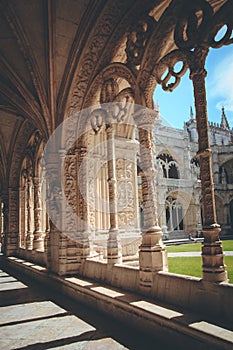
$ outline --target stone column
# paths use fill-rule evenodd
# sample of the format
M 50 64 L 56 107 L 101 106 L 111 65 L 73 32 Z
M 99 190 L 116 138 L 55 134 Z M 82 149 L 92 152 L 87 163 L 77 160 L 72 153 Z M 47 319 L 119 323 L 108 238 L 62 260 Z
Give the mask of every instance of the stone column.
M 204 240 L 202 248 L 203 272 L 203 279 L 208 281 L 217 282 L 227 281 L 227 276 L 226 267 L 224 264 L 224 259 L 222 247 L 222 244 L 219 238 L 220 228 L 216 221 L 216 215 L 212 169 L 211 158 L 212 153 L 210 146 L 208 131 L 207 104 L 206 99 L 205 80 L 206 72 L 204 68 L 206 57 L 208 53 L 208 49 L 199 48 L 194 54 L 194 57 L 190 63 L 190 77 L 193 82 L 197 125 L 199 150 L 198 151 L 197 156 L 199 160 L 200 168 L 203 215 L 203 232 Z
M 19 221 L 20 221 L 19 240 L 19 247 L 21 247 L 25 248 L 25 239 L 26 225 L 25 227 L 26 219 L 26 179 L 24 175 L 22 173 L 20 181 L 19 198 L 20 217 Z
M 3 228 L 4 223 L 3 216 L 4 218 L 3 213 L 3 205 L 4 205 L 2 201 L 0 201 L 0 251 L 2 251 L 3 246 L 3 242 L 4 226 Z
M 27 180 L 27 224 L 26 243 L 26 249 L 31 250 L 33 249 L 33 209 L 32 190 L 32 178 L 30 175 Z
M 122 263 L 122 252 L 121 243 L 119 237 L 118 226 L 118 222 L 117 191 L 116 167 L 115 148 L 115 133 L 114 126 L 108 118 L 107 119 L 106 123 L 107 145 L 108 171 L 108 177 L 109 199 L 110 223 L 110 227 L 108 240 L 107 245 L 107 252 L 108 264 L 112 265 L 118 263 Z
M 4 253 L 8 256 L 13 255 L 17 252 L 19 245 L 19 189 L 17 188 L 9 188 L 8 191 L 8 200 L 4 201 L 4 231 L 5 235 L 4 240 Z
M 38 250 L 43 251 L 44 249 L 44 234 L 42 230 L 42 208 L 41 191 L 41 187 L 42 185 L 40 180 L 37 176 L 33 178 L 34 190 L 34 218 L 35 226 L 33 242 L 33 250 Z
M 167 253 L 162 242 L 162 231 L 158 223 L 157 194 L 155 182 L 156 180 L 156 172 L 154 164 L 154 152 L 153 129 L 155 121 L 158 115 L 158 112 L 147 109 L 141 109 L 135 113 L 134 117 L 139 129 L 140 155 L 140 166 L 142 170 L 142 192 L 144 216 L 144 223 L 142 231 L 142 243 L 139 252 L 140 276 L 140 284 L 142 288 L 151 288 L 153 281 L 153 274 L 159 271 L 167 271 Z
M 78 185 L 79 189 L 77 193 L 78 201 L 78 211 L 77 215 L 80 217 L 82 225 L 80 232 L 80 247 L 79 249 L 81 262 L 84 260 L 91 255 L 93 249 L 92 248 L 91 233 L 89 219 L 90 221 L 89 214 L 88 191 L 88 160 L 87 156 L 88 151 L 86 143 L 87 134 L 83 133 L 78 142 L 78 147 L 76 150 L 77 159 L 78 167 Z
M 9 213 L 9 208 L 8 204 L 9 200 L 9 196 L 5 194 L 2 198 L 3 202 L 2 203 L 2 223 L 1 242 L 1 252 L 3 252 L 6 256 L 7 254 L 7 239 L 8 229 L 9 219 L 8 221 Z

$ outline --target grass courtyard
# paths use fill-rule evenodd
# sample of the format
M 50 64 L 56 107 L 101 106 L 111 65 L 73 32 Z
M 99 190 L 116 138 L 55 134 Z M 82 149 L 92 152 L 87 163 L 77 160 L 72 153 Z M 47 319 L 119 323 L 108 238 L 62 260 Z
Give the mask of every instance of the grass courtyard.
M 169 272 L 186 275 L 198 277 L 202 277 L 202 261 L 201 257 L 168 257 Z M 168 246 L 167 249 L 168 252 L 197 252 L 197 251 L 201 252 L 201 243 L 194 243 L 192 244 L 187 244 L 172 246 Z M 233 256 L 225 256 L 225 263 L 227 267 L 229 282 L 233 284 Z M 233 240 L 229 240 L 227 241 L 223 241 L 223 247 L 224 251 L 233 251 Z

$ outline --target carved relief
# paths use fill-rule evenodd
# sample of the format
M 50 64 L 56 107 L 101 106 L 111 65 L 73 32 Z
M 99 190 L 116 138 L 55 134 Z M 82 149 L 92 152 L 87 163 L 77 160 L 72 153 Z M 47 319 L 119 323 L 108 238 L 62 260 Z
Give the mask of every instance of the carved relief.
M 137 24 L 134 29 L 128 36 L 126 45 L 127 63 L 133 64 L 135 66 L 139 66 L 141 63 L 142 59 L 148 39 L 154 29 L 155 29 L 156 23 L 153 17 L 149 16 L 144 16 Z
M 81 108 L 86 92 L 90 79 L 90 77 L 93 72 L 99 57 L 101 53 L 106 41 L 110 35 L 112 31 L 112 26 L 117 24 L 120 15 L 127 4 L 123 0 L 112 3 L 106 7 L 106 11 L 100 19 L 98 26 L 96 26 L 95 32 L 84 56 L 80 62 L 80 68 L 74 82 L 74 87 L 71 98 L 69 110 L 69 115 L 71 115 L 79 108 Z

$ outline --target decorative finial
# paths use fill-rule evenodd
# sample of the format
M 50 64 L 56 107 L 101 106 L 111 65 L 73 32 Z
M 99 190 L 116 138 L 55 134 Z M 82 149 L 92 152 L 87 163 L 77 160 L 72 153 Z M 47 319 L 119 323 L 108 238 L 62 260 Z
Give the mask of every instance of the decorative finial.
M 230 130 L 229 124 L 225 113 L 225 109 L 223 105 L 222 108 L 222 113 L 220 127 L 224 128 L 222 129 L 226 129 Z
M 192 106 L 190 106 L 190 116 L 191 122 L 194 118 L 194 114 L 193 113 Z

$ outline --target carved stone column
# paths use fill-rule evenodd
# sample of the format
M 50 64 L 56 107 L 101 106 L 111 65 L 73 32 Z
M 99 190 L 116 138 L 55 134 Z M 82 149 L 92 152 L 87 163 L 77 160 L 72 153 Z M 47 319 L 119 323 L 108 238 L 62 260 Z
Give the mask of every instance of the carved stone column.
M 122 263 L 122 252 L 121 243 L 119 237 L 118 226 L 118 222 L 117 191 L 116 167 L 115 146 L 115 133 L 114 126 L 108 118 L 106 122 L 107 146 L 108 168 L 108 177 L 109 199 L 110 221 L 110 227 L 108 240 L 107 245 L 107 253 L 108 263 L 111 265 L 117 263 Z
M 87 181 L 88 173 L 88 163 L 87 154 L 88 152 L 86 143 L 86 139 L 87 135 L 84 133 L 80 138 L 78 142 L 78 147 L 76 151 L 78 166 L 78 182 L 79 190 L 77 194 L 78 200 L 78 211 L 77 215 L 80 217 L 82 225 L 80 232 L 79 247 L 81 262 L 91 255 L 92 251 L 92 246 L 90 225 L 88 195 L 88 185 Z
M 33 191 L 32 186 L 33 186 L 32 182 L 32 178 L 30 175 L 27 180 L 27 224 L 26 243 L 26 249 L 31 250 L 33 249 L 33 207 L 33 202 L 34 202 L 32 197 L 33 195 Z
M 4 253 L 8 256 L 13 255 L 17 252 L 19 245 L 19 209 L 18 211 L 19 205 L 19 189 L 17 188 L 9 188 L 8 191 L 8 202 L 7 199 L 4 202 L 4 209 L 3 207 L 4 213 Z
M 34 218 L 35 226 L 33 242 L 33 250 L 44 250 L 44 234 L 42 230 L 42 208 L 41 191 L 41 187 L 42 185 L 40 179 L 36 177 L 33 178 L 34 190 Z
M 206 72 L 204 68 L 206 57 L 208 53 L 208 49 L 199 48 L 194 54 L 195 55 L 190 64 L 190 77 L 193 82 L 197 125 L 199 150 L 198 151 L 197 156 L 199 160 L 201 181 L 203 216 L 203 230 L 204 242 L 202 248 L 203 272 L 203 279 L 209 281 L 218 282 L 227 281 L 227 276 L 226 267 L 224 264 L 224 259 L 222 247 L 222 244 L 219 238 L 220 228 L 216 221 L 216 215 L 212 169 L 211 159 L 212 153 L 210 146 L 208 131 L 207 104 L 206 100 L 205 81 Z
M 156 184 L 155 185 L 156 177 L 156 172 L 154 164 L 154 151 L 153 130 L 155 119 L 157 118 L 158 112 L 147 109 L 141 109 L 135 113 L 134 117 L 139 129 L 140 155 L 140 166 L 142 170 L 142 196 L 143 200 L 144 222 L 142 233 L 142 243 L 139 252 L 140 276 L 140 284 L 142 288 L 149 288 L 152 286 L 153 274 L 159 271 L 167 271 L 167 253 L 162 242 L 162 231 L 158 223 L 157 199 Z

